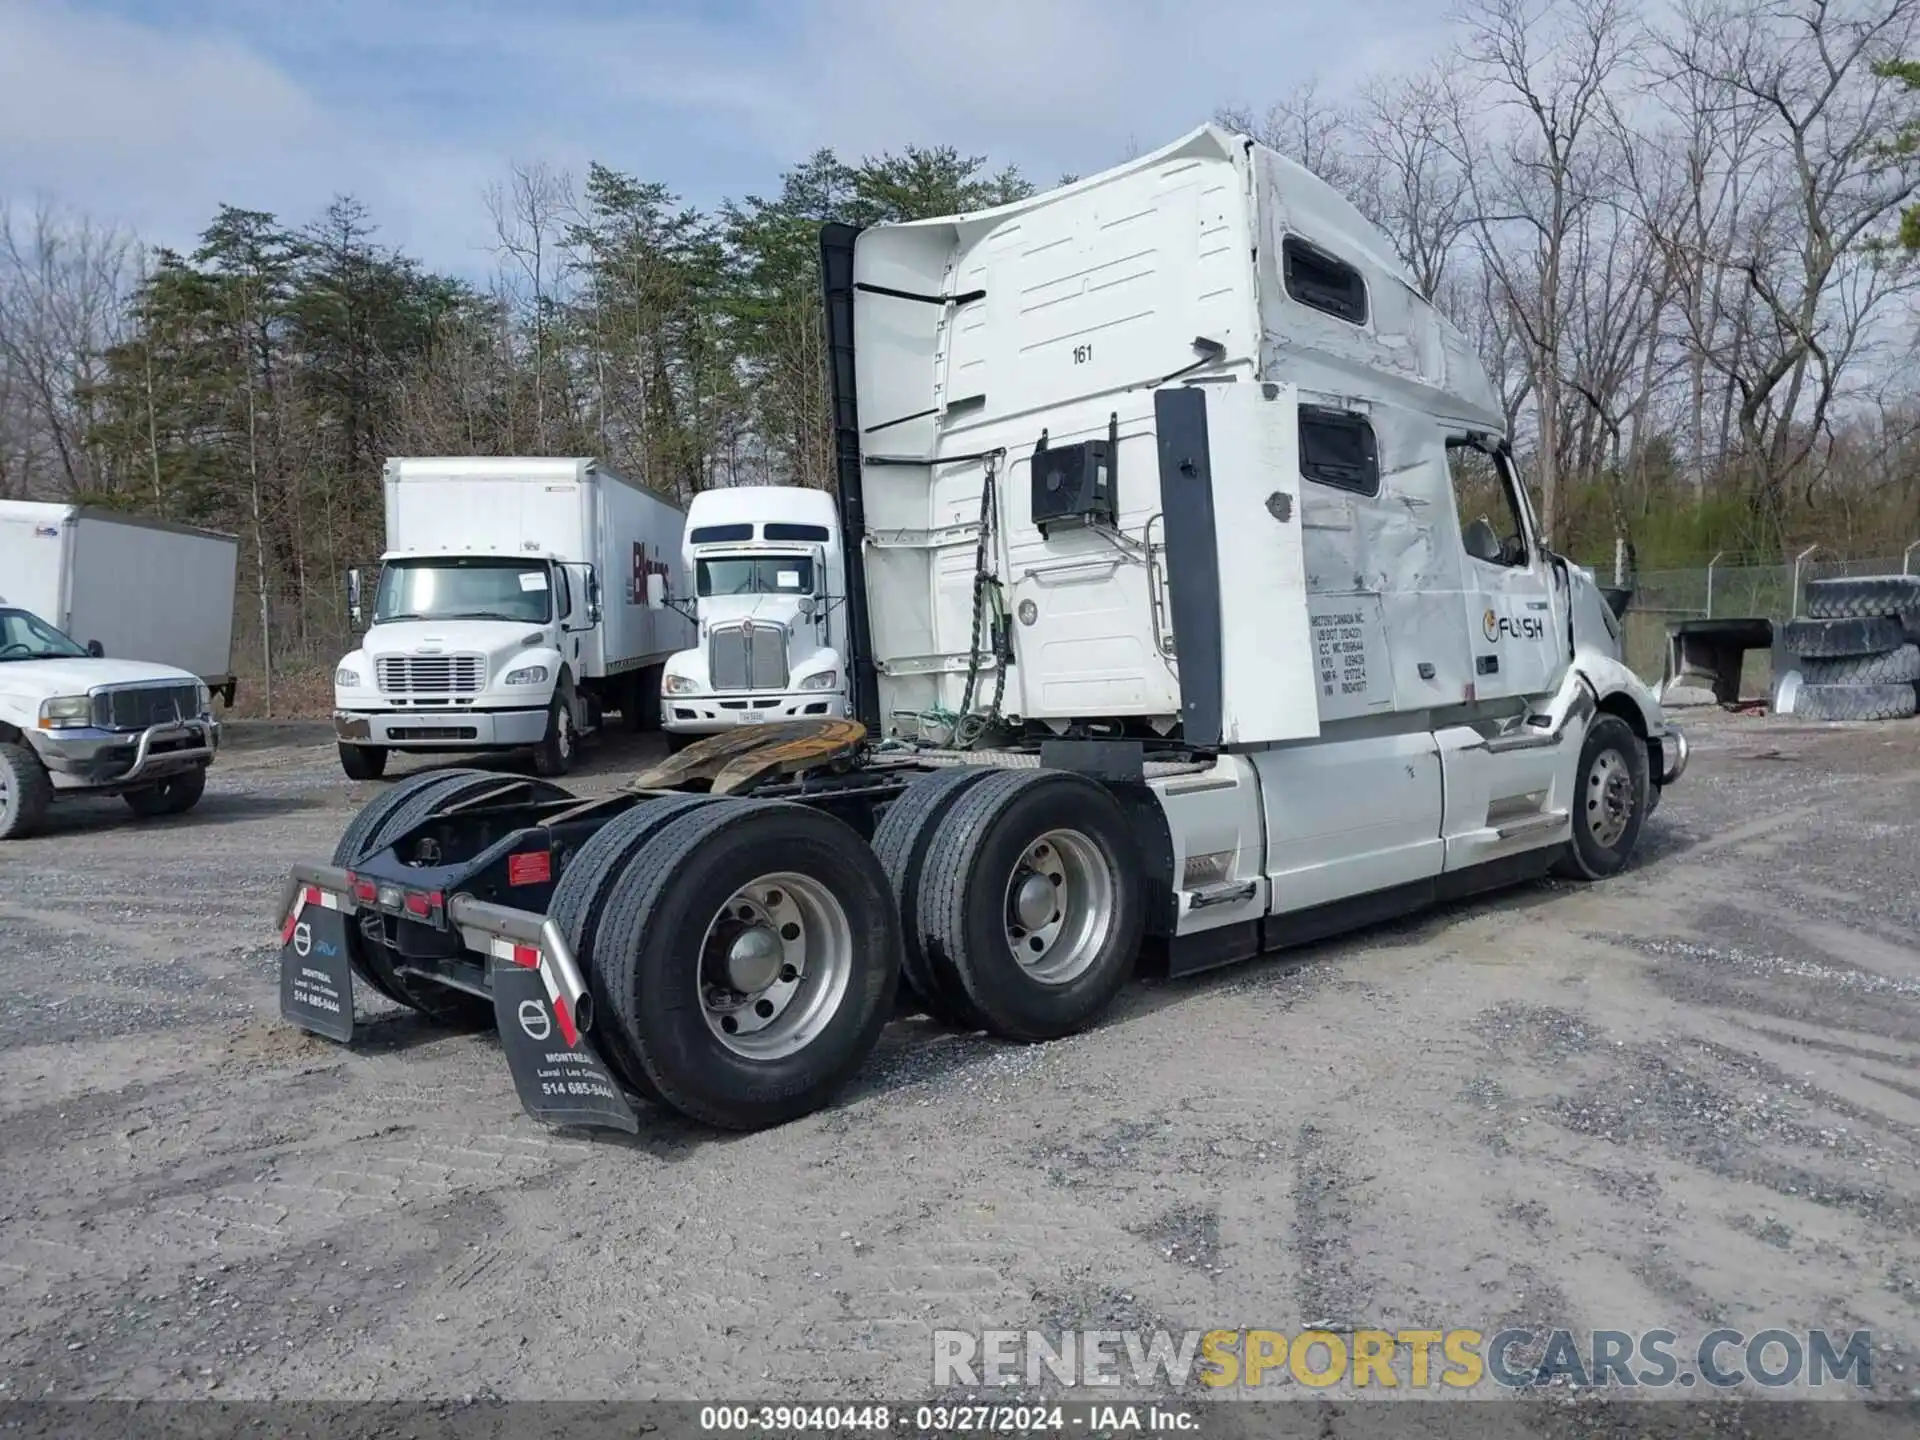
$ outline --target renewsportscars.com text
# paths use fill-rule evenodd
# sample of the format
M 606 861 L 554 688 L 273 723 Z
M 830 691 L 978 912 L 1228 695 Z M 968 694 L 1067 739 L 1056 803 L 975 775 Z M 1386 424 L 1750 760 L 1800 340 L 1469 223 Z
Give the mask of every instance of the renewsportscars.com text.
M 935 1331 L 933 1339 L 933 1383 L 938 1386 L 1037 1386 L 1048 1381 L 1067 1386 L 1185 1386 L 1193 1382 L 1214 1390 L 1293 1384 L 1316 1388 L 1471 1390 L 1489 1385 L 1515 1389 L 1552 1384 L 1640 1389 L 1873 1388 L 1871 1331 L 1716 1330 L 1691 1338 L 1663 1328 L 1638 1332 L 1505 1329 L 1492 1333 L 1458 1328 L 1290 1332 L 1266 1329 L 1190 1331 Z

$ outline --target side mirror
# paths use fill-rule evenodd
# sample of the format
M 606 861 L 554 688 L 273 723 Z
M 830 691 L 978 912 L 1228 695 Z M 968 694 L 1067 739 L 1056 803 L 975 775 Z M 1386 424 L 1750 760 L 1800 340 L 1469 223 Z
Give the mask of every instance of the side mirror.
M 805 620 L 813 620 L 815 613 L 815 601 L 813 597 L 807 596 L 801 598 L 798 604 L 798 615 Z
M 649 572 L 646 577 L 646 592 L 645 599 L 646 609 L 659 610 L 665 607 L 667 596 L 666 577 L 656 572 Z
M 355 627 L 359 627 L 363 620 L 361 592 L 361 571 L 356 567 L 347 569 L 346 575 L 348 611 L 351 622 Z
M 97 639 L 91 639 L 86 644 L 86 653 L 93 658 L 104 658 L 105 654 L 104 645 Z

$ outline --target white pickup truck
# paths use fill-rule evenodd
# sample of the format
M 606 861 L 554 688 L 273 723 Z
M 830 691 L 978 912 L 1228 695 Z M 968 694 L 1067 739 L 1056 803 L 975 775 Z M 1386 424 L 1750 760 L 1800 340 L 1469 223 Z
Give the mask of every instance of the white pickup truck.
M 105 657 L 98 642 L 79 644 L 28 610 L 0 604 L 0 841 L 31 834 L 55 799 L 75 795 L 118 795 L 142 818 L 186 813 L 199 801 L 220 739 L 209 686 L 195 674 L 167 665 Z

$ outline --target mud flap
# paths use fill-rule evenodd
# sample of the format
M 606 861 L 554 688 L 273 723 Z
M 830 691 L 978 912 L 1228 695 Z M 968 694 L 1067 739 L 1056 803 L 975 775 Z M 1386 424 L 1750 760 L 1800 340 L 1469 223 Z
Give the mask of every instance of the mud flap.
M 285 925 L 280 963 L 280 1007 L 283 1018 L 300 1028 L 341 1043 L 350 1042 L 355 1024 L 345 916 L 340 909 L 310 902 L 300 906 Z
M 638 1117 L 587 1038 L 576 1030 L 564 1007 L 557 1009 L 540 971 L 497 958 L 492 967 L 491 982 L 498 1032 L 523 1108 L 535 1119 L 551 1125 L 611 1128 L 637 1135 Z

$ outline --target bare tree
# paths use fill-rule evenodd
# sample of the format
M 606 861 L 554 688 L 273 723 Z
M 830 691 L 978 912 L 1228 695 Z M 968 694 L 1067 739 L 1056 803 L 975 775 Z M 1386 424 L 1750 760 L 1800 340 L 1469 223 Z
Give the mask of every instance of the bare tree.
M 1435 298 L 1468 223 L 1467 179 L 1449 144 L 1450 106 L 1445 72 L 1437 68 L 1424 74 L 1376 79 L 1364 87 L 1356 112 L 1355 157 L 1356 203 L 1389 235 L 1421 295 Z
M 7 427 L 7 485 L 19 493 L 84 494 L 99 488 L 100 468 L 91 447 L 96 392 L 105 375 L 107 353 L 124 331 L 132 270 L 131 238 L 42 204 L 21 224 L 0 204 L 0 396 L 6 401 L 0 419 Z
M 567 262 L 563 243 L 565 226 L 577 210 L 571 177 L 542 163 L 514 166 L 508 184 L 490 186 L 486 201 L 495 226 L 496 252 L 503 262 L 502 299 L 525 310 L 532 351 L 530 370 L 533 395 L 533 453 L 546 454 L 551 437 L 550 392 L 555 353 L 552 330 L 557 294 Z
M 1473 83 L 1455 96 L 1450 140 L 1466 179 L 1480 264 L 1490 272 L 1522 335 L 1539 430 L 1535 457 L 1543 528 L 1550 539 L 1557 535 L 1560 507 L 1567 271 L 1570 243 L 1587 212 L 1598 202 L 1605 179 L 1601 153 L 1606 91 L 1630 59 L 1634 33 L 1624 0 L 1470 0 L 1461 17 L 1466 30 L 1460 57 Z
M 1221 107 L 1214 115 L 1215 123 L 1291 158 L 1339 190 L 1350 193 L 1355 190 L 1358 168 L 1348 147 L 1353 127 L 1353 116 L 1349 108 L 1322 100 L 1318 82 L 1310 80 L 1287 98 L 1273 103 L 1260 115 L 1244 104 Z
M 1893 299 L 1920 281 L 1912 267 L 1892 262 L 1877 246 L 1920 188 L 1920 155 L 1890 142 L 1913 118 L 1908 88 L 1877 68 L 1913 45 L 1920 11 L 1914 0 L 1868 0 L 1841 8 L 1823 0 L 1727 0 L 1694 7 L 1663 48 L 1665 68 L 1679 80 L 1717 98 L 1749 123 L 1742 212 L 1730 234 L 1693 258 L 1713 277 L 1713 295 L 1735 314 L 1704 313 L 1693 337 L 1704 363 L 1726 377 L 1760 513 L 1777 539 L 1790 486 L 1798 480 L 1809 495 L 1818 473 L 1802 473 L 1830 427 L 1842 377 L 1873 343 L 1875 327 Z

